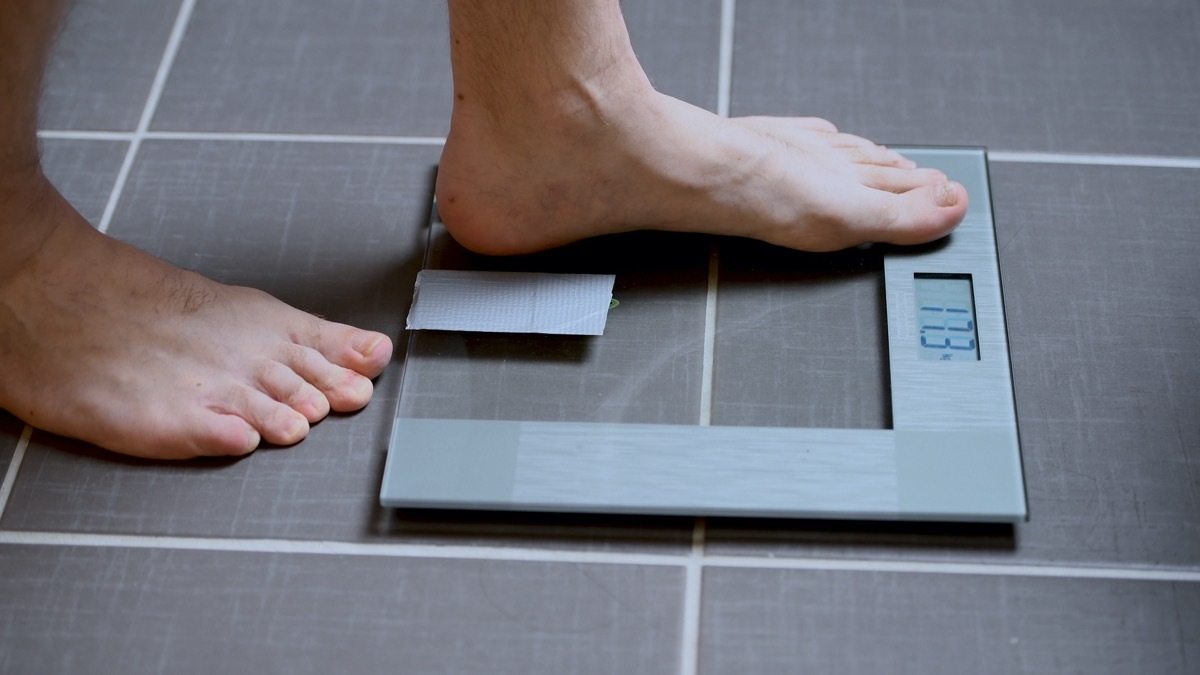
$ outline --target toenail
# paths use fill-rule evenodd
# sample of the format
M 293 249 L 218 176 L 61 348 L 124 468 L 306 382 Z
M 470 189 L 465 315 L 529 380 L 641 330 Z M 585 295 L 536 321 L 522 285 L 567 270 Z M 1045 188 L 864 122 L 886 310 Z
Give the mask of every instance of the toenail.
M 285 433 L 286 437 L 293 439 L 298 439 L 304 436 L 309 426 L 307 420 L 302 417 L 294 417 L 287 425 Z
M 373 383 L 369 379 L 360 376 L 355 378 L 353 386 L 356 400 L 369 400 L 373 394 Z
M 369 358 L 382 341 L 384 336 L 380 334 L 366 334 L 366 339 L 361 343 L 357 350 L 363 357 Z
M 247 435 L 246 441 L 244 445 L 242 454 L 247 454 L 257 449 L 261 441 L 260 435 L 255 429 L 250 429 Z
M 947 207 L 954 206 L 957 201 L 957 192 L 955 184 L 951 182 L 946 182 L 936 187 L 934 193 L 935 202 L 940 207 Z

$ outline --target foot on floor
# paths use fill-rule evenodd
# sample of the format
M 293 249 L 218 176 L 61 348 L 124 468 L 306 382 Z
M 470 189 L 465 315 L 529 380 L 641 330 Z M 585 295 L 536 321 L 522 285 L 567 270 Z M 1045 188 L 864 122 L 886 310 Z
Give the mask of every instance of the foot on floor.
M 173 459 L 207 455 L 243 455 L 264 442 L 282 445 L 294 444 L 331 411 L 348 412 L 364 407 L 372 395 L 372 381 L 389 362 L 393 345 L 384 335 L 318 319 L 256 290 L 223 285 L 175 267 L 95 231 L 40 175 L 25 188 L 10 190 L 0 209 L 0 228 L 13 234 L 0 260 L 0 405 L 33 426 L 133 456 Z

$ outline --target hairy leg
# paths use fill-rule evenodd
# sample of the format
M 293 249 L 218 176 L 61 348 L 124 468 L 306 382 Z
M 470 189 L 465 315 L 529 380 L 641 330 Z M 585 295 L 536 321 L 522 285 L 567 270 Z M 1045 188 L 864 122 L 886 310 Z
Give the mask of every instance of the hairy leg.
M 439 210 L 452 234 L 464 245 L 482 253 L 509 254 L 537 251 L 590 236 L 639 229 L 693 231 L 751 237 L 789 247 L 817 251 L 836 250 L 866 242 L 921 243 L 942 237 L 960 223 L 968 208 L 966 191 L 936 170 L 918 168 L 896 153 L 815 118 L 722 118 L 655 91 L 634 55 L 617 0 L 563 0 L 537 3 L 520 0 L 449 0 L 455 94 L 452 122 L 438 177 Z
M 251 289 L 225 286 L 175 267 L 95 231 L 63 198 L 42 174 L 36 140 L 37 100 L 50 44 L 65 3 L 61 1 L 25 0 L 0 4 L 0 165 L 0 383 L 0 406 L 36 427 L 92 442 L 113 451 L 155 458 L 245 454 L 262 442 L 293 444 L 330 411 L 353 411 L 366 405 L 372 393 L 371 381 L 389 362 L 393 345 L 384 335 L 318 319 Z

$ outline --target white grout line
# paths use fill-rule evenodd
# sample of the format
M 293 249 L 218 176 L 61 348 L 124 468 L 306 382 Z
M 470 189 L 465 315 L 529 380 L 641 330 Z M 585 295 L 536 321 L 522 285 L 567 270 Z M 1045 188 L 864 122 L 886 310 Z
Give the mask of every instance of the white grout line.
M 137 128 L 137 133 L 143 135 L 147 132 L 161 98 L 167 80 L 193 12 L 196 0 L 183 0 L 181 6 L 158 68 L 145 106 Z
M 61 140 L 137 141 L 146 140 L 222 141 L 282 142 L 329 144 L 367 144 L 440 146 L 445 144 L 445 137 L 431 136 L 248 132 L 140 131 L 103 131 L 42 129 L 38 133 L 39 138 Z M 997 150 L 988 152 L 989 161 L 1008 163 L 1040 163 L 1051 164 L 1200 169 L 1200 158 L 1180 156 L 1026 152 Z M 718 87 L 718 111 L 723 117 L 729 114 L 731 63 L 723 45 Z M 727 35 L 732 39 L 732 30 Z M 733 0 L 726 0 L 731 6 Z
M 112 131 L 63 130 L 50 130 L 44 129 L 37 132 L 38 137 L 44 139 L 69 140 L 130 141 L 134 138 L 134 132 Z
M 716 317 L 719 261 L 719 246 L 715 242 L 710 249 L 703 342 L 699 426 L 711 426 L 714 369 Z M 722 0 L 721 13 L 719 58 L 718 63 L 718 93 L 717 114 L 728 118 L 730 108 L 735 0 Z
M 839 571 L 854 572 L 974 575 L 978 576 L 1152 581 L 1200 583 L 1200 570 L 1129 568 L 1122 567 L 886 560 L 694 555 L 695 546 L 685 554 L 627 553 L 485 546 L 404 544 L 268 539 L 251 539 L 22 531 L 0 531 L 0 545 L 23 545 L 243 552 L 252 553 L 332 555 L 393 558 L 483 560 L 560 563 L 695 567 L 699 573 L 708 568 L 751 569 L 791 571 Z
M 145 136 L 158 104 L 169 73 L 177 53 L 195 4 L 195 0 L 183 0 L 170 35 L 136 129 L 129 139 L 130 145 L 116 179 L 97 229 L 105 233 L 110 225 L 142 140 Z
M 696 675 L 699 671 L 700 627 L 702 615 L 702 590 L 706 521 L 699 517 L 694 524 L 692 548 L 685 564 L 685 579 L 680 666 L 680 675 Z
M 215 132 L 159 131 L 128 132 L 65 130 L 42 130 L 37 133 L 40 138 L 64 140 L 132 141 L 136 138 L 144 140 L 287 142 L 325 144 L 364 144 L 442 146 L 445 142 L 445 137 L 336 134 L 247 132 Z
M 1078 153 L 1053 153 L 990 151 L 987 154 L 989 161 L 1000 162 L 1114 166 L 1200 169 L 1200 158 L 1161 156 L 1094 154 Z
M 711 426 L 714 374 L 715 344 L 719 259 L 719 245 L 713 242 L 710 251 L 708 270 L 708 282 L 706 294 L 705 319 L 702 361 L 699 426 Z
M 728 556 L 706 556 L 704 567 L 713 568 L 760 569 L 798 571 L 836 571 L 970 575 L 993 577 L 1019 577 L 1156 581 L 1200 582 L 1200 570 L 1132 568 L 1089 566 L 987 563 L 969 563 L 855 559 L 785 558 Z
M 721 13 L 718 71 L 718 91 L 717 114 L 723 117 L 729 117 L 730 112 L 734 31 L 734 24 L 736 5 L 736 0 L 722 0 Z
M 31 438 L 33 427 L 25 425 L 14 451 L 3 481 L 0 485 L 0 519 L 2 519 L 18 473 Z
M 355 557 L 480 560 L 664 566 L 682 566 L 684 557 L 677 555 L 580 551 L 510 547 L 348 542 L 305 540 L 247 538 L 223 538 L 22 531 L 0 530 L 0 544 L 85 547 L 183 550 L 281 554 L 337 555 Z
M 156 140 L 248 141 L 347 144 L 415 145 L 442 146 L 446 142 L 444 137 L 399 136 L 379 135 L 262 133 L 256 132 L 173 132 L 158 131 L 145 133 L 145 138 Z
M 125 157 L 116 177 L 102 216 L 96 226 L 100 232 L 107 232 L 121 194 L 130 171 L 139 146 L 138 138 L 133 138 L 127 151 Z

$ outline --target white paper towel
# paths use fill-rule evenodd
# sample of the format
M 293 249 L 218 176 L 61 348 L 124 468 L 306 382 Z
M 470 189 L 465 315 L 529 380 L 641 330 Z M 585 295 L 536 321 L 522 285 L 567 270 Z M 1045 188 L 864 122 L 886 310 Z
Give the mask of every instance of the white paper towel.
M 418 274 L 413 304 L 407 319 L 407 328 L 412 331 L 425 329 L 492 332 L 591 335 L 601 335 L 605 327 L 615 279 L 615 275 L 566 274 L 432 270 L 423 270 Z

